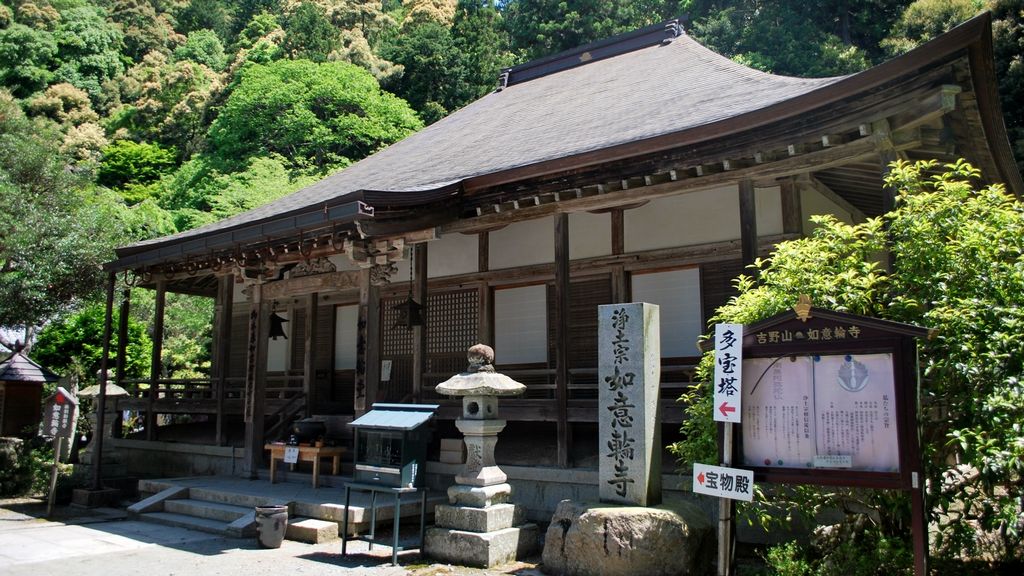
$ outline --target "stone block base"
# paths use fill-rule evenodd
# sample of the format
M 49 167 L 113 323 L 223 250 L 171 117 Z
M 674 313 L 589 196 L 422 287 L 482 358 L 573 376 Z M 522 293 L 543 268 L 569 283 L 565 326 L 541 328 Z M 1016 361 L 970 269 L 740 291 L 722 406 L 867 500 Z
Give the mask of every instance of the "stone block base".
M 473 532 L 492 532 L 509 528 L 523 524 L 525 517 L 525 508 L 514 504 L 498 504 L 485 508 L 480 508 L 460 506 L 438 505 L 435 509 L 435 524 L 440 527 Z
M 488 486 L 470 486 L 457 484 L 449 487 L 447 492 L 450 504 L 480 508 L 484 508 L 497 504 L 508 503 L 512 492 L 511 485 L 504 483 Z
M 338 523 L 309 518 L 305 519 L 301 519 L 290 520 L 287 527 L 286 539 L 314 544 L 336 540 L 340 537 Z
M 539 530 L 536 524 L 524 524 L 524 525 L 491 532 L 479 533 L 435 527 L 429 528 L 425 534 L 424 555 L 440 561 L 458 565 L 483 568 L 490 568 L 515 561 L 530 554 L 536 550 L 538 544 Z
M 113 488 L 104 488 L 99 490 L 81 489 L 74 489 L 72 493 L 72 505 L 87 508 L 93 508 L 111 506 L 116 505 L 120 496 L 120 491 Z

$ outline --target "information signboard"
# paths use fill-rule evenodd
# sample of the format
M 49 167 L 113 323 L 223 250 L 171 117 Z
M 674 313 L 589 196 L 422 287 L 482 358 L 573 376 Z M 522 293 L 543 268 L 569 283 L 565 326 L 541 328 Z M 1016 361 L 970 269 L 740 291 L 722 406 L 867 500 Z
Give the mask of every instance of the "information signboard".
M 838 468 L 882 472 L 897 472 L 899 468 L 898 438 L 896 425 L 893 359 L 891 352 L 873 354 L 811 355 L 745 359 L 743 369 L 748 386 L 743 403 L 742 447 L 744 465 L 754 466 L 800 468 Z
M 75 396 L 62 387 L 58 387 L 56 393 L 48 399 L 44 413 L 42 425 L 42 435 L 52 437 L 69 438 L 73 435 L 74 414 L 78 402 Z

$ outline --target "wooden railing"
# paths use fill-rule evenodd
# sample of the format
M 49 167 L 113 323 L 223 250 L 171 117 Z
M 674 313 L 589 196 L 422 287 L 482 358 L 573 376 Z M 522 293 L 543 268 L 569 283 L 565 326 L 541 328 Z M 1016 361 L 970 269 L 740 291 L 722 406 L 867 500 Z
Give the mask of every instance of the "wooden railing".
M 156 396 L 158 401 L 199 400 L 216 400 L 216 381 L 208 378 L 198 378 L 196 379 L 161 379 L 156 382 Z M 299 374 L 267 374 L 265 393 L 268 400 L 288 400 L 303 393 L 303 376 Z M 148 399 L 152 383 L 149 379 L 126 379 L 119 384 L 128 391 L 128 398 L 142 400 Z M 244 395 L 244 377 L 226 378 L 223 394 L 224 400 L 241 400 Z

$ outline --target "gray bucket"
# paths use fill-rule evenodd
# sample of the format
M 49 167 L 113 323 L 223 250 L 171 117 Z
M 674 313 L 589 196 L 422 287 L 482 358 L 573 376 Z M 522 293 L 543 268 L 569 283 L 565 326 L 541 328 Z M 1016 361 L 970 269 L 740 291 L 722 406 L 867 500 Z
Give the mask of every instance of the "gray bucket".
M 256 506 L 255 511 L 255 518 L 257 523 L 258 539 L 261 546 L 267 548 L 279 548 L 283 541 L 287 530 L 288 520 L 288 505 L 273 505 L 271 506 Z

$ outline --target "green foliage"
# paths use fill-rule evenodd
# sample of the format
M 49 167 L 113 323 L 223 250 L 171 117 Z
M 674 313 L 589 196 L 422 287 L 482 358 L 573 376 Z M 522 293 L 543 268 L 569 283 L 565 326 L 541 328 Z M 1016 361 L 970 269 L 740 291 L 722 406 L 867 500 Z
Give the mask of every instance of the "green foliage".
M 36 361 L 61 374 L 78 376 L 82 381 L 92 381 L 100 365 L 102 354 L 102 341 L 105 317 L 105 305 L 94 302 L 81 310 L 51 322 L 40 331 L 32 353 Z M 152 342 L 147 333 L 145 324 L 129 317 L 126 357 L 126 377 L 137 378 L 148 375 Z M 117 332 L 119 312 L 115 308 L 112 326 L 111 355 L 117 350 L 118 336 Z
M 979 173 L 964 161 L 939 168 L 934 162 L 895 163 L 886 182 L 900 191 L 896 209 L 886 217 L 888 233 L 878 218 L 856 225 L 843 224 L 830 217 L 815 217 L 816 228 L 812 237 L 780 243 L 770 258 L 754 264 L 757 280 L 745 275 L 738 280 L 739 294 L 718 310 L 711 322 L 751 323 L 771 316 L 791 306 L 797 294 L 809 294 L 816 306 L 917 324 L 937 329 L 938 337 L 920 344 L 920 360 L 923 371 L 924 439 L 928 493 L 936 552 L 943 555 L 978 554 L 981 531 L 994 544 L 983 551 L 994 558 L 1010 558 L 1022 544 L 1021 481 L 1024 471 L 1024 358 L 1018 352 L 1024 331 L 1024 208 L 998 185 L 977 189 L 971 182 Z M 881 493 L 864 494 L 803 488 L 794 490 L 792 496 L 774 498 L 808 514 L 823 506 L 847 506 L 852 501 L 877 512 L 881 536 L 905 537 L 905 498 Z M 682 428 L 688 439 L 672 447 L 685 463 L 715 459 L 709 401 L 703 389 L 686 397 L 689 420 Z M 896 256 L 895 269 L 887 273 L 878 263 L 887 245 Z M 701 363 L 701 378 L 709 379 L 712 362 L 707 356 Z
M 285 19 L 283 27 L 285 34 L 284 42 L 282 47 L 291 58 L 298 59 L 305 59 L 317 62 L 323 62 L 327 60 L 329 54 L 337 48 L 340 42 L 338 31 L 326 17 L 322 9 L 312 2 L 303 2 L 296 10 Z
M 100 7 L 84 4 L 61 12 L 61 19 L 54 32 L 58 50 L 57 67 L 54 73 L 54 80 L 69 83 L 88 92 L 94 102 L 99 102 L 103 92 L 103 84 L 123 73 L 124 67 L 121 57 L 121 51 L 124 46 L 122 32 L 105 18 L 105 13 Z
M 97 182 L 106 186 L 118 188 L 128 185 L 146 184 L 154 181 L 174 167 L 176 163 L 176 150 L 166 149 L 157 144 L 139 143 L 128 140 L 119 140 L 106 147 L 97 173 Z
M 901 54 L 945 32 L 975 15 L 985 7 L 986 2 L 982 0 L 916 0 L 904 10 L 898 21 L 894 23 L 889 37 L 880 43 L 891 55 Z
M 112 245 L 121 240 L 119 223 L 112 219 L 103 200 L 82 187 L 81 176 L 66 170 L 68 160 L 59 149 L 61 136 L 53 125 L 41 119 L 31 120 L 26 118 L 14 100 L 0 92 L 0 202 L 5 208 L 0 213 L 0 327 L 37 325 L 58 312 L 95 294 L 105 280 L 99 264 L 110 259 Z
M 184 44 L 175 49 L 174 56 L 176 60 L 188 60 L 205 65 L 213 71 L 220 71 L 225 67 L 227 60 L 223 45 L 215 32 L 207 29 L 190 32 Z
M 1017 159 L 1018 169 L 1024 174 L 1024 13 L 1018 0 L 992 0 L 989 5 L 993 12 L 994 56 L 1003 114 L 1007 127 L 1009 138 Z
M 164 372 L 162 376 L 168 378 L 182 378 L 209 377 L 210 355 L 212 345 L 213 299 L 172 293 L 167 293 L 165 307 L 164 334 L 161 361 Z M 149 326 L 151 332 L 154 321 L 155 301 L 154 292 L 149 290 L 137 290 L 132 292 L 132 318 L 144 326 Z M 148 376 L 149 364 L 147 355 L 146 373 Z
M 241 70 L 231 93 L 210 130 L 208 139 L 213 156 L 226 173 L 242 167 L 253 157 L 277 154 L 287 159 L 291 167 L 309 166 L 324 170 L 347 163 L 348 159 L 362 158 L 406 136 L 423 125 L 404 101 L 381 90 L 375 79 L 363 69 L 341 62 L 319 63 L 281 60 L 267 65 L 250 65 Z
M 52 63 L 57 53 L 57 43 L 52 34 L 45 30 L 38 30 L 17 22 L 0 31 L 0 84 L 15 96 L 22 98 L 42 89 L 53 80 Z
M 221 0 L 190 0 L 179 8 L 175 13 L 176 28 L 179 33 L 190 34 L 195 31 L 206 30 L 212 30 L 223 44 L 230 42 L 234 19 L 231 8 Z
M 504 12 L 513 50 L 525 61 L 580 46 L 616 34 L 656 23 L 669 16 L 663 13 L 667 2 L 618 0 L 540 0 L 534 1 L 512 0 L 504 4 Z
M 147 54 L 153 51 L 166 54 L 184 39 L 179 33 L 175 32 L 171 15 L 165 12 L 159 12 L 150 0 L 109 0 L 108 9 L 108 17 L 122 29 L 125 47 L 125 53 L 132 61 L 139 62 Z
M 874 532 L 859 532 L 838 541 L 828 542 L 826 546 L 819 542 L 806 548 L 791 542 L 770 547 L 764 556 L 768 576 L 908 576 L 912 574 L 913 554 L 901 540 L 881 536 Z

